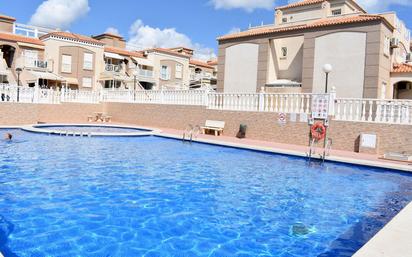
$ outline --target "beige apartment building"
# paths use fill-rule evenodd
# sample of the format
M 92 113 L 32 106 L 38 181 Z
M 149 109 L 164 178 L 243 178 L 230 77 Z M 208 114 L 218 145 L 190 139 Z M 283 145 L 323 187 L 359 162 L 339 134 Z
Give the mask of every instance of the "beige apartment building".
M 211 89 L 216 83 L 216 67 L 205 62 L 193 60 L 193 50 L 185 47 L 167 48 L 155 48 L 138 51 L 128 50 L 126 42 L 121 36 L 108 33 L 90 37 L 73 33 L 34 27 L 22 24 L 16 24 L 14 18 L 2 15 L 0 19 L 0 83 L 17 84 L 17 80 L 23 86 L 38 86 L 46 88 L 60 88 L 64 87 L 81 90 L 120 89 L 134 89 L 138 90 L 165 89 L 173 90 L 182 89 Z M 18 67 L 21 71 L 19 75 L 15 74 Z
M 247 30 L 219 37 L 218 74 L 218 91 L 231 92 L 258 92 L 263 87 L 268 92 L 297 92 L 320 93 L 326 90 L 326 74 L 323 68 L 327 63 L 333 67 L 329 75 L 328 88 L 335 87 L 338 97 L 359 98 L 411 98 L 412 74 L 409 67 L 411 47 L 410 30 L 397 18 L 395 13 L 369 14 L 354 0 L 305 0 L 299 2 L 276 8 L 275 13 L 274 24 L 251 28 Z

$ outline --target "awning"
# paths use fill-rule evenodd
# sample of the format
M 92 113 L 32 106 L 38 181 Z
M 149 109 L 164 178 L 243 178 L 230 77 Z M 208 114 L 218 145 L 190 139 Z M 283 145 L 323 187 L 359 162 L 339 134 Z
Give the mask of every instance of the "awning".
M 123 75 L 110 73 L 102 73 L 99 80 L 102 81 L 112 80 L 121 81 L 129 81 L 134 79 Z
M 152 62 L 147 59 L 140 58 L 134 57 L 131 58 L 138 63 L 140 65 L 148 66 L 152 67 L 154 66 Z
M 21 42 L 17 42 L 17 45 L 20 46 L 33 48 L 40 49 L 45 49 L 45 47 L 40 45 L 33 44 Z
M 64 81 L 66 80 L 62 77 L 56 74 L 49 72 L 33 71 L 29 71 L 31 75 L 32 75 L 37 79 L 43 79 L 55 81 Z
M 118 54 L 106 52 L 104 54 L 105 57 L 114 59 L 123 60 L 127 57 L 124 57 Z
M 276 80 L 272 82 L 266 84 L 267 87 L 301 87 L 302 84 L 298 82 L 285 79 L 279 79 L 281 80 Z

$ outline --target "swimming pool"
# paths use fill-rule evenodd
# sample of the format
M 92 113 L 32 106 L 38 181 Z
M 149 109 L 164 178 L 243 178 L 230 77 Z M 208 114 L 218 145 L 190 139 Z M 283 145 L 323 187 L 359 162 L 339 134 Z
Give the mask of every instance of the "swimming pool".
M 196 143 L 190 144 L 175 140 L 156 137 L 108 138 L 53 137 L 13 130 L 14 142 L 0 142 L 0 251 L 6 256 L 251 256 L 350 256 L 367 241 L 412 199 L 412 177 L 407 174 L 356 166 L 332 163 L 308 165 L 305 159 Z

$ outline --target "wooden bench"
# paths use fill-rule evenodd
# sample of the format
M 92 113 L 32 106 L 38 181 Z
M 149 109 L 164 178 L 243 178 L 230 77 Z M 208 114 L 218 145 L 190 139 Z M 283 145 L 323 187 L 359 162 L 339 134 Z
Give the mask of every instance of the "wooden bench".
M 208 131 L 209 132 L 213 131 L 215 136 L 218 136 L 222 134 L 226 122 L 222 121 L 206 120 L 205 124 L 206 125 L 201 127 L 203 135 L 204 133 L 205 135 Z

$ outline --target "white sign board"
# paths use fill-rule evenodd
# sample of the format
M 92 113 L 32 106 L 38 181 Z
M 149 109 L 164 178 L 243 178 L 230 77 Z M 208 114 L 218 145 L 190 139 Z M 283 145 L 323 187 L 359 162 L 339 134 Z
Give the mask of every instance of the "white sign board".
M 360 139 L 360 146 L 364 148 L 369 148 L 376 149 L 377 137 L 376 135 L 372 134 L 361 134 Z
M 313 95 L 312 100 L 312 104 L 311 108 L 312 116 L 313 119 L 324 119 L 324 120 L 328 119 L 329 107 L 329 95 Z

